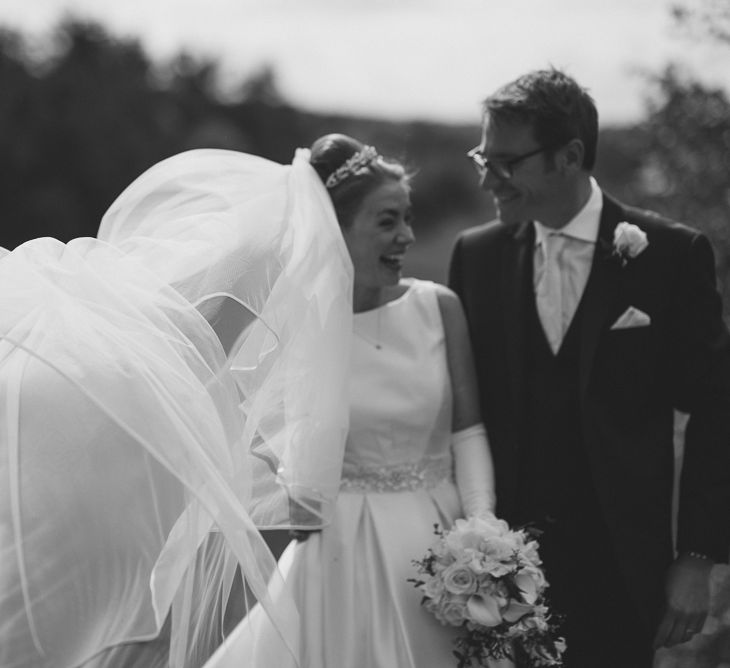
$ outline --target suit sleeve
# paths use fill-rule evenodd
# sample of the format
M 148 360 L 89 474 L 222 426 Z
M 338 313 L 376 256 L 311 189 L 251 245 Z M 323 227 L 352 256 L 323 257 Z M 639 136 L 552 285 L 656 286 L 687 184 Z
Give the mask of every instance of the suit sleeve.
M 698 552 L 723 562 L 728 560 L 730 549 L 730 338 L 722 317 L 722 304 L 716 286 L 713 251 L 705 236 L 697 234 L 688 246 L 685 262 L 680 265 L 679 289 L 673 312 L 674 330 L 674 346 L 672 358 L 677 363 L 675 393 L 677 408 L 690 413 L 685 438 L 684 462 L 680 484 L 678 522 L 678 552 Z

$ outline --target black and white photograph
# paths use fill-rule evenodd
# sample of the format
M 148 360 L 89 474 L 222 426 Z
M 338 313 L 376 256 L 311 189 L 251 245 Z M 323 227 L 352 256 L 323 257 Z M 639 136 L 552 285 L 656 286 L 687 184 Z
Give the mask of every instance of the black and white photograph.
M 730 38 L 730 0 L 164 0 L 2 0 L 0 26 L 0 668 L 730 668 Z

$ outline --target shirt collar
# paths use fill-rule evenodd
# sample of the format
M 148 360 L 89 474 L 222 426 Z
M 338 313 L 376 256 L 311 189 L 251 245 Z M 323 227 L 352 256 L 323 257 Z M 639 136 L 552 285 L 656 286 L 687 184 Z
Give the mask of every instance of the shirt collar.
M 556 230 L 547 227 L 538 221 L 534 221 L 536 236 L 535 241 L 536 245 L 542 244 L 547 235 L 551 232 L 558 232 L 566 236 L 586 242 L 595 244 L 598 237 L 600 218 L 603 202 L 602 192 L 595 179 L 590 177 L 591 193 L 587 202 L 575 216 L 563 227 Z

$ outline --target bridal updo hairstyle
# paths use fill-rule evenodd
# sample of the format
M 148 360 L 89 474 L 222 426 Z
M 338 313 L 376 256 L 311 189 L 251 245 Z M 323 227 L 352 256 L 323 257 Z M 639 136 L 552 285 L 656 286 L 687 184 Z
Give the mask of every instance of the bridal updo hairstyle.
M 378 155 L 352 172 L 348 172 L 333 185 L 326 184 L 329 178 L 350 159 L 368 149 L 362 142 L 343 134 L 328 134 L 317 139 L 311 146 L 310 162 L 325 185 L 332 201 L 339 224 L 343 228 L 349 227 L 365 197 L 379 186 L 391 180 L 408 185 L 409 177 L 403 165 L 395 160 Z

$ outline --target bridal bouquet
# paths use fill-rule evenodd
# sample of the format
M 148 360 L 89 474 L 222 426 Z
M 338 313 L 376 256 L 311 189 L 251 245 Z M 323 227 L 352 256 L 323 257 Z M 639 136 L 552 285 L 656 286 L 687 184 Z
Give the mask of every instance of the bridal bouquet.
M 437 540 L 423 559 L 414 561 L 420 577 L 409 580 L 423 593 L 422 603 L 442 624 L 464 628 L 464 634 L 455 640 L 458 668 L 483 664 L 488 659 L 509 658 L 534 667 L 560 666 L 565 644 L 562 638 L 557 638 L 544 601 L 544 591 L 547 585 L 541 569 L 537 543 L 525 530 L 510 530 L 507 523 L 494 517 L 473 517 L 467 520 L 459 519 L 451 530 L 445 532 L 436 527 Z

